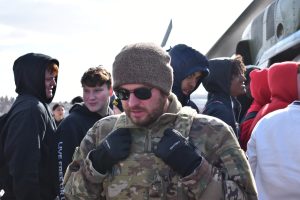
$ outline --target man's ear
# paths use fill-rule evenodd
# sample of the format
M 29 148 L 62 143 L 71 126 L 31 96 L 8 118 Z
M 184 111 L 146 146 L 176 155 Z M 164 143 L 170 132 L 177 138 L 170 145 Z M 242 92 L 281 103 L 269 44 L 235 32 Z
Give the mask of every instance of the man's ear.
M 113 94 L 113 90 L 111 86 L 109 90 L 109 95 L 112 96 Z

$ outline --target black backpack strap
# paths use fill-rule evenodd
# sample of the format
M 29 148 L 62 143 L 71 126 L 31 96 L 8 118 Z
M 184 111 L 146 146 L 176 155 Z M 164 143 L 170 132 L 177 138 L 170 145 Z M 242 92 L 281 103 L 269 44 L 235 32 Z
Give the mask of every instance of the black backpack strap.
M 242 123 L 250 119 L 256 118 L 254 117 L 257 115 L 258 111 L 254 111 L 249 113 L 243 118 L 244 119 L 240 122 Z

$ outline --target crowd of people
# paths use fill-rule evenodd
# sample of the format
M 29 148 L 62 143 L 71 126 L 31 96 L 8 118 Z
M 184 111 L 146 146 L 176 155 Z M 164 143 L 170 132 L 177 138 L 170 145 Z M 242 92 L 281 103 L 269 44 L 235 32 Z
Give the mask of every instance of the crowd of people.
M 300 163 L 299 150 L 297 143 L 300 114 L 300 63 L 291 61 L 275 63 L 268 68 L 260 69 L 254 66 L 245 66 L 242 56 L 238 55 L 232 58 L 221 58 L 208 60 L 204 55 L 195 49 L 184 44 L 178 44 L 166 51 L 156 44 L 150 43 L 137 43 L 127 45 L 117 54 L 110 72 L 102 66 L 88 68 L 81 77 L 82 95 L 72 99 L 72 106 L 66 118 L 63 104 L 53 104 L 52 109 L 48 108 L 55 95 L 59 73 L 59 61 L 45 54 L 29 53 L 21 56 L 15 60 L 13 67 L 17 97 L 9 112 L 7 120 L 1 131 L 1 151 L 3 150 L 4 162 L 0 166 L 0 196 L 1 200 L 126 199 L 284 199 L 300 199 L 300 192 L 298 188 L 300 171 L 298 167 Z M 208 93 L 206 106 L 201 111 L 189 96 L 202 84 Z M 242 95 L 248 101 L 240 101 Z

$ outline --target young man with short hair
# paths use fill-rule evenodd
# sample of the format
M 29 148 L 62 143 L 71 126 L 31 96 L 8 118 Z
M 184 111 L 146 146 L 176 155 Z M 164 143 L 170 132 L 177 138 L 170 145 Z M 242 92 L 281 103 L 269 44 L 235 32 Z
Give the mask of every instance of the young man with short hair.
M 55 103 L 52 108 L 52 114 L 55 120 L 56 126 L 58 127 L 61 121 L 64 119 L 65 115 L 65 108 L 63 104 L 59 103 Z
M 65 171 L 68 165 L 72 161 L 72 157 L 75 149 L 80 143 L 83 138 L 86 134 L 89 128 L 93 126 L 95 122 L 104 117 L 113 114 L 112 110 L 109 107 L 109 103 L 112 92 L 112 85 L 111 75 L 105 68 L 101 67 L 96 67 L 94 68 L 90 68 L 82 75 L 81 81 L 83 92 L 83 103 L 77 103 L 73 105 L 69 112 L 70 114 L 62 121 L 57 130 L 57 134 L 59 138 L 58 143 L 58 164 L 59 168 L 60 196 L 62 199 L 63 195 L 63 188 L 62 184 Z

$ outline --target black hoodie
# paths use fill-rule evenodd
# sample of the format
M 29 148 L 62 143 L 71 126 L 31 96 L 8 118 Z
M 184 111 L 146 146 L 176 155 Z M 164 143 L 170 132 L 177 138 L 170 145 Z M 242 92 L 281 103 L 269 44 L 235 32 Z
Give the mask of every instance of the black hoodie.
M 209 66 L 210 74 L 203 80 L 203 84 L 204 88 L 208 91 L 208 99 L 206 103 L 205 107 L 202 113 L 208 115 L 216 117 L 222 120 L 231 126 L 237 137 L 238 135 L 238 122 L 241 108 L 240 104 L 235 97 L 230 96 L 230 92 L 232 72 L 233 64 L 229 57 L 228 59 L 224 58 L 225 59 L 219 59 L 209 60 Z
M 209 74 L 208 65 L 208 61 L 206 57 L 196 50 L 184 44 L 178 44 L 169 50 L 169 54 L 171 58 L 171 65 L 173 69 L 174 80 L 172 88 L 172 92 L 176 95 L 182 106 L 189 106 L 195 109 L 199 114 L 199 110 L 196 104 L 190 99 L 190 95 L 185 95 L 182 91 L 181 85 L 183 80 L 189 76 L 196 72 L 202 72 L 202 77 L 197 83 L 195 87 L 191 93 L 192 93 L 198 88 L 201 83 L 202 79 Z
M 56 166 L 55 147 L 55 135 L 56 125 L 49 109 L 48 105 L 53 99 L 56 87 L 53 88 L 53 97 L 47 100 L 45 88 L 45 72 L 49 63 L 59 64 L 57 60 L 42 54 L 29 53 L 20 57 L 15 61 L 13 66 L 16 88 L 18 95 L 11 109 L 5 130 L 6 136 L 4 147 L 4 155 L 6 162 L 7 170 L 7 177 L 1 177 L 0 184 L 4 184 L 5 194 L 3 199 L 34 200 L 53 200 L 56 196 L 57 187 L 55 179 L 58 170 Z

